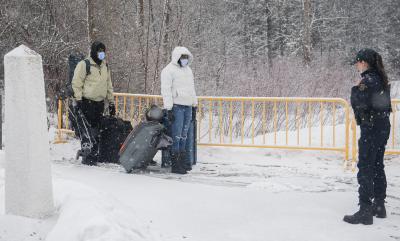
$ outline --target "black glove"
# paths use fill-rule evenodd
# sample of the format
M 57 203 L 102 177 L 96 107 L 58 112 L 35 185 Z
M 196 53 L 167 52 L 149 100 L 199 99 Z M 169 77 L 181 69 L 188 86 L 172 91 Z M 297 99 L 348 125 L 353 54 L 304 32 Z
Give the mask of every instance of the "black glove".
M 114 103 L 109 103 L 109 115 L 111 116 L 115 116 L 116 112 L 116 109 Z

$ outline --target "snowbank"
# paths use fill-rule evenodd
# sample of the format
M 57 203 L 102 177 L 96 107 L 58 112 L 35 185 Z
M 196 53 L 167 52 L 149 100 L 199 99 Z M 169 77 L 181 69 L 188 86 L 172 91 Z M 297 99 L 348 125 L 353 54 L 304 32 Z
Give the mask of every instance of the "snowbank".
M 269 241 L 353 241 L 357 240 L 370 241 L 392 241 L 400 238 L 400 156 L 386 156 L 385 162 L 388 180 L 387 219 L 374 219 L 374 225 L 370 226 L 346 224 L 342 221 L 343 215 L 353 213 L 357 208 L 357 186 L 356 173 L 343 170 L 343 158 L 342 153 L 309 151 L 284 151 L 284 150 L 199 147 L 199 162 L 189 174 L 183 176 L 172 174 L 167 170 L 151 166 L 148 171 L 127 175 L 122 168 L 117 165 L 106 164 L 96 167 L 83 166 L 73 158 L 80 144 L 72 140 L 69 144 L 51 145 L 50 155 L 52 160 L 54 191 L 57 213 L 53 218 L 40 221 L 4 215 L 4 169 L 0 167 L 0 241 L 36 241 L 40 240 L 55 241 L 103 241 L 137 240 L 190 241 Z M 154 159 L 160 163 L 160 154 Z M 0 163 L 3 154 L 0 150 Z
M 59 216 L 56 224 L 47 237 L 46 241 L 71 241 L 75 240 L 84 241 L 111 241 L 109 240 L 122 241 L 130 240 L 139 241 L 145 241 L 156 240 L 154 235 L 150 232 L 149 227 L 144 225 L 135 216 L 135 211 L 113 198 L 113 197 L 76 182 L 59 179 L 55 186 L 56 205 L 58 209 Z

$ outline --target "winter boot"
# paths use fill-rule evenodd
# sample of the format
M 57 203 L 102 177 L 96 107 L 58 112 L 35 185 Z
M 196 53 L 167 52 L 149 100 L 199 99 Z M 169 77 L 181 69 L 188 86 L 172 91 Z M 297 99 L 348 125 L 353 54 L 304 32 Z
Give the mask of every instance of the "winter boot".
M 373 216 L 376 216 L 378 218 L 386 218 L 387 216 L 384 202 L 386 201 L 382 200 L 374 200 L 373 205 L 372 203 Z
M 192 169 L 192 168 L 189 158 L 188 153 L 185 151 L 184 151 L 180 153 L 180 157 L 182 165 L 186 171 L 191 171 Z
M 360 210 L 354 214 L 352 215 L 348 215 L 344 216 L 343 221 L 347 222 L 351 224 L 360 224 L 369 225 L 373 224 L 373 217 L 372 206 L 367 204 L 361 203 L 360 204 Z
M 97 164 L 98 160 L 97 160 L 98 158 L 94 155 L 90 155 L 90 154 L 86 156 L 82 156 L 82 161 L 81 163 L 85 165 L 93 166 Z
M 94 148 L 90 150 L 90 152 L 85 151 L 81 152 L 82 160 L 82 164 L 92 166 L 97 165 L 97 164 L 99 161 L 99 153 L 96 145 Z
M 171 153 L 171 163 L 172 161 L 171 170 L 172 173 L 181 174 L 187 174 L 186 170 L 184 168 L 181 164 L 180 156 L 179 153 Z
M 171 167 L 172 163 L 171 162 L 171 151 L 167 149 L 168 150 L 162 150 L 161 167 L 163 168 L 167 168 Z

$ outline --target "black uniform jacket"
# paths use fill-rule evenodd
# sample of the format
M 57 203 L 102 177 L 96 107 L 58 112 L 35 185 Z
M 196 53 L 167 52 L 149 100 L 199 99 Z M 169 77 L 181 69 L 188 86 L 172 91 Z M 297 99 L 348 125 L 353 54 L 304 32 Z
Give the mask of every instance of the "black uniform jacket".
M 351 103 L 357 123 L 357 125 L 366 125 L 371 126 L 376 120 L 388 117 L 392 110 L 391 106 L 390 93 L 390 86 L 385 88 L 382 82 L 382 80 L 378 72 L 372 69 L 366 71 L 361 74 L 362 79 L 359 85 L 352 87 L 351 92 Z

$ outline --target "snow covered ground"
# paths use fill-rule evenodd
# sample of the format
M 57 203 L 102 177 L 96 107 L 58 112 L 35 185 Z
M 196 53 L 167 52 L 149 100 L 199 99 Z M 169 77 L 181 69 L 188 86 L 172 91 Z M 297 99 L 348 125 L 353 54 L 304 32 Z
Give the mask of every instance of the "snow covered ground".
M 221 148 L 199 147 L 199 163 L 190 174 L 183 176 L 176 175 L 158 167 L 151 167 L 149 171 L 132 174 L 126 174 L 120 166 L 110 164 L 93 167 L 83 166 L 73 159 L 79 145 L 75 140 L 67 144 L 51 145 L 51 152 L 56 214 L 44 220 L 36 220 L 4 214 L 4 152 L 0 151 L 0 241 L 11 241 L 103 241 L 142 240 L 251 241 L 317 241 L 400 240 L 400 156 L 386 156 L 386 168 L 388 180 L 387 219 L 374 219 L 374 225 L 370 226 L 346 224 L 342 221 L 343 215 L 353 213 L 357 208 L 357 182 L 355 173 L 343 170 L 343 157 L 342 153 L 305 151 L 290 151 L 262 149 Z M 159 154 L 155 160 L 161 160 Z

